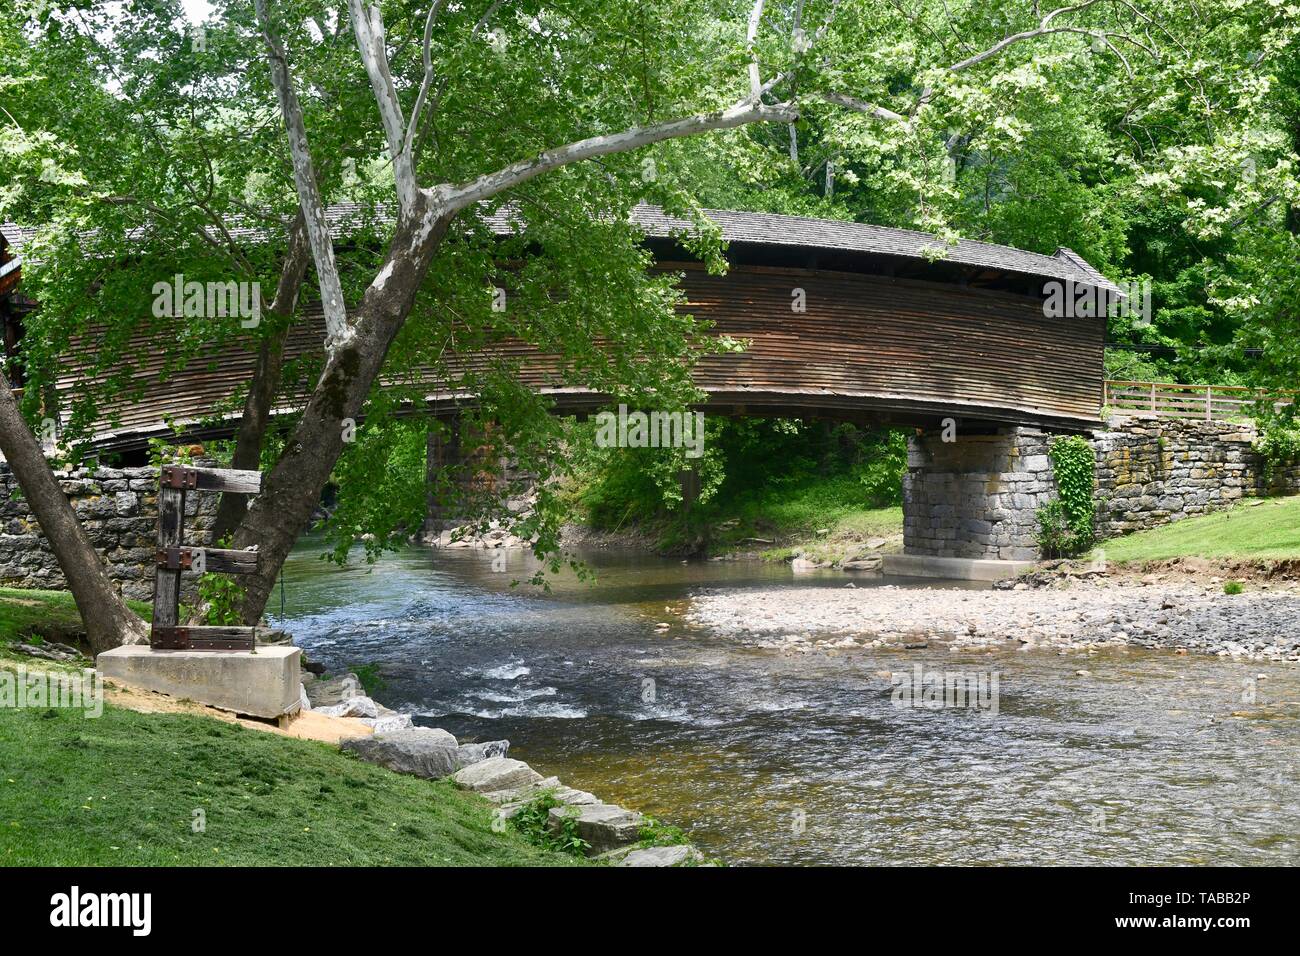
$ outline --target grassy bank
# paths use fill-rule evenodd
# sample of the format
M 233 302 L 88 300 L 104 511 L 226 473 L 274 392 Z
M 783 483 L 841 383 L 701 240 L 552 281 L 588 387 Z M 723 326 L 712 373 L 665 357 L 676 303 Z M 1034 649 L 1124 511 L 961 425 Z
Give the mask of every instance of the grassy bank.
M 69 709 L 0 709 L 0 865 L 573 865 L 575 858 L 535 846 L 517 834 L 492 832 L 490 804 L 444 783 L 403 776 L 350 758 L 328 746 L 251 730 L 207 718 L 184 715 L 144 714 L 110 707 L 96 720 Z M 205 827 L 195 831 L 200 810 Z
M 906 436 L 901 432 L 865 431 L 852 426 L 790 420 L 723 420 L 710 424 L 705 457 L 694 464 L 699 477 L 699 499 L 686 509 L 677 493 L 676 466 L 670 467 L 654 449 L 606 449 L 581 458 L 568 498 L 576 521 L 594 530 L 625 535 L 630 533 L 660 550 L 678 553 L 756 552 L 777 560 L 798 554 L 824 561 L 856 556 L 870 539 L 902 536 L 901 478 L 906 462 Z
M 779 492 L 754 494 L 723 502 L 709 535 L 708 550 L 715 554 L 738 550 L 759 552 L 767 559 L 783 560 L 798 554 L 819 561 L 833 561 L 852 556 L 861 550 L 867 541 L 877 538 L 889 539 L 902 536 L 903 522 L 901 506 L 871 507 L 864 502 L 860 482 L 840 476 L 828 478 L 810 477 L 796 485 L 782 487 Z
M 1300 496 L 1280 499 L 1248 500 L 1227 511 L 1188 518 L 1160 528 L 1105 541 L 1101 546 L 1108 561 L 1131 563 L 1189 557 L 1213 559 L 1300 559 Z
M 574 865 L 582 860 L 534 845 L 515 832 L 492 832 L 490 804 L 447 783 L 404 776 L 352 759 L 330 746 L 249 729 L 202 716 L 135 712 L 108 705 L 97 719 L 78 710 L 0 706 L 0 865 Z M 76 668 L 20 655 L 10 649 L 14 640 L 31 640 L 33 635 L 74 634 L 82 627 L 70 593 L 0 589 L 0 679 L 16 667 L 65 673 Z M 195 832 L 196 811 L 201 811 L 205 827 Z
M 0 587 L 0 655 L 6 652 L 5 645 L 19 639 L 30 641 L 50 640 L 77 645 L 86 632 L 70 592 L 46 590 Z M 144 602 L 128 601 L 128 605 L 145 619 L 149 616 L 150 605 Z

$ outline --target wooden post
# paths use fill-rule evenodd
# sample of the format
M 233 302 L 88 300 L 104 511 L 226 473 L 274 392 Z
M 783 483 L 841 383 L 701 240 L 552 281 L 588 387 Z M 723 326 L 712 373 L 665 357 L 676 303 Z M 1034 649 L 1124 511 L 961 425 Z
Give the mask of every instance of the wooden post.
M 1154 416 L 1156 413 L 1156 383 L 1152 382 L 1150 390 L 1150 400 L 1151 410 Z
M 159 490 L 157 545 L 158 550 L 182 547 L 185 500 L 185 489 L 162 485 Z M 156 568 L 152 622 L 153 628 L 177 626 L 178 622 L 182 570 L 178 567 L 174 570 L 160 566 Z
M 184 529 L 186 489 L 252 495 L 260 493 L 262 476 L 256 471 L 166 465 L 161 468 L 159 480 L 157 549 L 155 559 L 155 582 L 150 646 L 156 651 L 181 650 L 256 650 L 256 628 L 239 626 L 180 626 L 179 612 L 182 572 L 187 569 L 236 574 L 255 573 L 258 562 L 258 553 L 214 548 L 184 548 Z
M 1208 422 L 1212 417 L 1212 404 L 1213 386 L 1206 386 L 1206 394 L 1205 417 Z

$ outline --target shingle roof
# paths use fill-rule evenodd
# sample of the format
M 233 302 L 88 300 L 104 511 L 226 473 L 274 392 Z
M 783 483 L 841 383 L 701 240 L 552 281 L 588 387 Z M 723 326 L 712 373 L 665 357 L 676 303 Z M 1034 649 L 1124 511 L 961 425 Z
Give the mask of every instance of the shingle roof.
M 952 246 L 933 235 L 916 231 L 851 222 L 772 214 L 710 209 L 704 211 L 720 228 L 724 240 L 766 245 L 859 252 L 911 259 L 940 259 L 946 262 L 1064 280 L 1120 291 L 1076 253 L 1062 247 L 1052 257 L 1002 245 L 962 239 Z M 688 221 L 667 216 L 660 207 L 644 205 L 635 208 L 632 219 L 651 236 L 663 236 L 691 227 Z
M 963 239 L 951 246 L 935 236 L 923 232 L 851 222 L 764 213 L 707 209 L 703 212 L 719 226 L 724 241 L 764 246 L 845 251 L 927 261 L 935 260 L 1032 276 L 1071 281 L 1120 293 L 1119 289 L 1081 257 L 1065 247 L 1050 256 L 1001 245 Z M 631 219 L 651 238 L 669 238 L 694 229 L 691 221 L 667 215 L 661 207 L 641 203 L 632 210 Z M 332 232 L 344 236 L 365 219 L 375 217 L 365 207 L 342 203 L 327 210 Z M 510 235 L 517 231 L 511 208 L 507 205 L 482 218 L 499 235 Z M 37 234 L 35 229 L 5 222 L 0 228 L 17 253 Z M 230 234 L 238 239 L 254 239 L 266 233 L 263 226 L 233 227 Z M 378 221 L 392 220 L 382 209 L 378 214 Z

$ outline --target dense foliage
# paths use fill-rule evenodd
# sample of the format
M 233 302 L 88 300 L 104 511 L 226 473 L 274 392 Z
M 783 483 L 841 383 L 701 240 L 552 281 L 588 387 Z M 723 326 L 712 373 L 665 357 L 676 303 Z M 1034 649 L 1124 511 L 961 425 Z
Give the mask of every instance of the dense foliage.
M 775 77 L 766 102 L 799 102 L 798 122 L 758 124 L 566 167 L 492 199 L 492 210 L 509 203 L 521 235 L 502 246 L 469 214 L 456 219 L 386 360 L 383 383 L 334 472 L 342 503 L 333 523 L 335 557 L 362 539 L 373 555 L 416 521 L 424 496 L 419 428 L 402 414 L 418 406 L 456 348 L 500 344 L 517 335 L 556 355 L 558 380 L 611 393 L 634 407 L 681 408 L 693 401 L 689 364 L 711 344 L 700 325 L 679 311 L 671 276 L 652 274 L 626 210 L 645 199 L 691 215 L 698 204 L 805 214 L 931 230 L 942 242 L 960 235 L 1049 253 L 1066 245 L 1114 279 L 1151 279 L 1153 315 L 1112 321 L 1106 370 L 1114 376 L 1293 386 L 1300 380 L 1300 182 L 1300 17 L 1286 0 L 1091 0 L 1059 7 L 1020 0 L 775 0 L 764 5 L 753 44 L 744 33 L 753 4 L 742 0 L 492 2 L 447 4 L 431 33 L 432 102 L 419 131 L 421 180 L 454 183 L 568 141 L 732 102 L 743 91 L 751 52 L 761 75 Z M 26 377 L 23 403 L 33 425 L 50 412 L 51 386 L 73 356 L 93 364 L 97 385 L 60 398 L 71 418 L 62 439 L 74 450 L 106 398 L 138 395 L 143 361 L 160 359 L 168 374 L 225 346 L 254 349 L 316 304 L 308 290 L 293 316 L 246 329 L 237 322 L 177 322 L 150 315 L 150 290 L 160 277 L 253 281 L 272 288 L 297 199 L 263 44 L 247 0 L 216 0 L 199 43 L 177 0 L 16 1 L 0 10 L 0 217 L 42 227 L 24 266 L 24 292 L 41 302 L 9 373 Z M 375 273 L 392 227 L 393 169 L 344 5 L 330 0 L 277 0 L 272 5 L 303 104 L 320 189 L 327 203 L 354 203 L 356 218 L 336 249 L 345 293 L 354 298 Z M 516 529 L 552 552 L 564 508 L 551 480 L 573 474 L 569 425 L 552 417 L 505 351 L 452 384 L 482 396 L 469 430 L 543 478 L 539 508 Z M 697 512 L 777 484 L 756 462 L 791 462 L 793 475 L 809 475 L 811 428 L 711 423 Z M 645 518 L 676 505 L 678 456 L 648 454 L 606 457 L 586 502 L 603 524 Z M 395 87 L 409 107 L 420 84 L 425 2 L 382 0 Z M 284 370 L 281 403 L 292 405 L 318 380 L 324 354 L 310 350 Z M 846 463 L 829 477 L 881 502 L 894 478 L 869 479 Z M 265 461 L 272 464 L 297 413 L 287 414 L 265 444 Z M 707 227 L 691 244 L 716 269 L 719 249 Z M 483 520 L 519 521 L 484 495 L 476 507 Z M 242 383 L 225 398 L 229 410 L 242 401 Z M 504 290 L 507 308 L 493 309 L 494 289 Z
M 678 468 L 688 463 L 659 449 L 597 448 L 593 442 L 577 440 L 574 447 L 586 450 L 578 456 L 579 512 L 594 527 L 610 531 L 640 526 L 660 529 L 666 544 L 698 546 L 710 532 L 729 522 L 745 522 L 747 532 L 810 532 L 843 513 L 900 504 L 902 473 L 906 466 L 906 433 L 897 431 L 864 431 L 851 425 L 783 419 L 708 419 L 704 455 L 694 464 L 701 476 L 699 497 L 689 511 L 683 510 Z

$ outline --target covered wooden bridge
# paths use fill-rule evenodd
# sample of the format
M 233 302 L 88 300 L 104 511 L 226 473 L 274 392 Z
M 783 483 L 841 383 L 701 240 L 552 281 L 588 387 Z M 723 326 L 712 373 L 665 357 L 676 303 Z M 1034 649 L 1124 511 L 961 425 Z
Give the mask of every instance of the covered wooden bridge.
M 690 226 L 648 205 L 633 211 L 660 268 L 680 275 L 686 311 L 713 324 L 713 332 L 747 342 L 745 351 L 706 356 L 695 369 L 695 380 L 707 396 L 703 410 L 716 414 L 824 418 L 932 429 L 952 418 L 962 437 L 988 439 L 1030 428 L 1077 432 L 1098 425 L 1102 401 L 1105 316 L 1055 317 L 1043 307 L 1051 284 L 1120 294 L 1117 288 L 1068 248 L 1046 255 L 974 241 L 945 245 L 929 234 L 861 224 L 735 211 L 709 211 L 727 244 L 728 274 L 712 276 L 674 239 Z M 164 379 L 162 364 L 143 347 L 135 376 L 141 391 L 106 406 L 93 443 L 106 450 L 141 451 L 149 438 L 169 434 L 166 421 L 195 425 L 212 416 L 253 377 L 254 353 L 235 348 Z M 523 381 L 553 399 L 556 413 L 584 413 L 608 405 L 610 398 L 561 381 L 558 361 L 523 342 L 505 341 L 488 353 L 458 354 L 448 380 L 428 383 L 427 413 L 450 416 L 475 397 L 458 390 L 455 371 L 502 355 L 517 360 Z M 1011 537 L 988 532 L 989 509 L 973 506 L 931 526 L 932 515 L 909 514 L 909 550 L 952 556 L 1026 557 L 1032 548 L 1032 529 L 1021 514 Z M 16 340 L 23 304 L 16 282 L 26 231 L 5 225 L 3 309 L 8 347 Z M 321 318 L 309 316 L 291 332 L 286 359 L 319 349 L 324 336 Z M 1014 460 L 942 465 L 952 475 L 964 469 L 971 477 L 1014 472 Z M 59 394 L 69 394 L 83 382 L 74 360 L 56 386 Z M 938 465 L 917 459 L 911 478 L 928 477 Z M 506 214 L 488 221 L 503 236 L 513 229 Z M 340 232 L 346 232 L 349 209 L 331 210 Z M 229 414 L 216 432 L 231 433 L 237 422 Z
M 712 323 L 715 333 L 748 342 L 744 352 L 707 356 L 694 373 L 713 413 L 815 417 L 925 426 L 951 416 L 970 426 L 1016 423 L 1079 431 L 1097 423 L 1102 399 L 1104 317 L 1061 318 L 1044 315 L 1045 286 L 1051 282 L 1119 291 L 1078 256 L 1063 248 L 1050 256 L 969 240 L 947 247 L 928 234 L 859 224 L 746 212 L 710 211 L 728 245 L 729 273 L 710 276 L 672 237 L 689 226 L 647 205 L 634 210 L 660 269 L 680 274 L 686 311 Z M 106 449 L 142 448 L 148 438 L 168 434 L 164 419 L 190 424 L 208 418 L 252 377 L 254 354 L 236 347 L 164 379 L 163 358 L 151 358 L 143 341 L 134 375 L 142 390 L 106 406 L 94 443 Z M 558 380 L 558 361 L 521 342 L 502 342 L 493 348 L 519 361 L 522 378 L 538 391 L 552 396 L 558 413 L 595 409 L 609 399 Z M 16 341 L 21 309 L 15 256 L 29 232 L 4 225 L 10 264 L 3 303 L 8 343 Z M 320 316 L 309 316 L 291 333 L 286 359 L 319 349 L 324 336 Z M 474 397 L 458 391 L 452 382 L 431 382 L 427 400 L 432 414 L 448 414 Z M 83 383 L 74 360 L 58 383 L 57 391 L 68 396 Z M 452 366 L 468 367 L 490 357 L 482 353 L 457 356 Z M 503 235 L 512 228 L 504 215 L 490 222 Z M 333 211 L 342 228 L 346 228 L 347 209 Z

